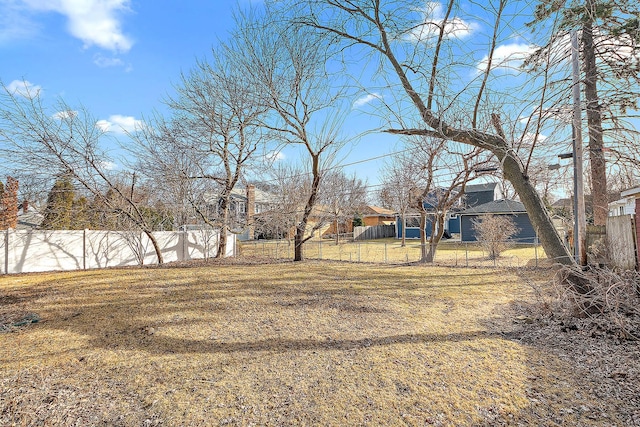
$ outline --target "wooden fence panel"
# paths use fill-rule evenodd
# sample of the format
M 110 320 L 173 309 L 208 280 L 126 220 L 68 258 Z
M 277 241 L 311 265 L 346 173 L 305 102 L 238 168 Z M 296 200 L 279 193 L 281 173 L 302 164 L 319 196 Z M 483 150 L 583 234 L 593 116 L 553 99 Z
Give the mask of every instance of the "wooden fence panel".
M 354 240 L 369 240 L 393 237 L 395 236 L 395 225 L 380 225 L 378 226 L 366 226 L 354 227 Z
M 609 256 L 613 265 L 618 268 L 628 270 L 633 270 L 636 266 L 636 251 L 633 226 L 633 219 L 631 215 L 608 217 L 607 220 L 606 233 Z

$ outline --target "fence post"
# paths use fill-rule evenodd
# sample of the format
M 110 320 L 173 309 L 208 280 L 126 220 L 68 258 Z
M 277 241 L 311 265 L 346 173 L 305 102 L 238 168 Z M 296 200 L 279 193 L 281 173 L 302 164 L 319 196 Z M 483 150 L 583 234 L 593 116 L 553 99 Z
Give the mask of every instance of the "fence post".
M 538 266 L 538 238 L 537 235 L 534 239 L 535 257 L 535 263 L 536 269 Z
M 8 273 L 9 259 L 9 235 L 10 229 L 8 228 L 5 232 L 4 240 L 5 246 L 4 266 L 5 274 L 10 274 Z
M 386 263 L 388 262 L 387 245 L 385 242 L 384 247 L 384 262 Z
M 83 243 L 82 247 L 83 253 L 83 270 L 86 270 L 86 257 L 87 259 L 86 251 L 86 247 L 87 231 L 89 231 L 85 228 L 83 231 Z
M 469 264 L 468 266 L 468 243 L 465 243 L 465 259 L 466 267 L 468 268 Z

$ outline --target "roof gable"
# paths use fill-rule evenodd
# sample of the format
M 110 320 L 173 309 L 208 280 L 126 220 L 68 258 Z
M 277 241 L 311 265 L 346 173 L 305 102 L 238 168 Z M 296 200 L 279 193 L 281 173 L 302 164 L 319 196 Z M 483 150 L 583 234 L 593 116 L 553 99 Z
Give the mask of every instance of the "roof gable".
M 500 199 L 470 208 L 460 212 L 459 215 L 488 214 L 497 214 L 520 213 L 526 213 L 526 210 L 524 206 L 521 202 L 507 199 Z

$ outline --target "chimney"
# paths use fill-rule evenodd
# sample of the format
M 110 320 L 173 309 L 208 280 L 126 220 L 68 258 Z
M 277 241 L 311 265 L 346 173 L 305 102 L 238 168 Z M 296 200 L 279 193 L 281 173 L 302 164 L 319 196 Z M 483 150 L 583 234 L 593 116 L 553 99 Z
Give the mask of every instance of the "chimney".
M 247 200 L 246 211 L 246 217 L 248 228 L 249 240 L 253 240 L 255 232 L 254 215 L 256 210 L 255 205 L 255 186 L 249 184 L 246 188 L 246 196 Z
M 23 200 L 22 205 L 22 213 L 24 214 L 28 213 L 29 205 L 29 204 L 28 200 Z

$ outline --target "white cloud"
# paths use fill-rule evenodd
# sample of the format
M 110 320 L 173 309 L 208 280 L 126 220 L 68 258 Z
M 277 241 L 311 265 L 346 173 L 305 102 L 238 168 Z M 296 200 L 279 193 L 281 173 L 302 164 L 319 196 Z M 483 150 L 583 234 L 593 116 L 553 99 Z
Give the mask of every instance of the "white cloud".
M 42 90 L 40 86 L 32 84 L 31 82 L 24 80 L 14 80 L 5 87 L 9 93 L 27 98 L 34 98 L 40 95 Z
M 106 57 L 102 55 L 98 54 L 94 56 L 93 62 L 100 68 L 117 67 L 123 66 L 126 64 L 120 58 L 114 57 Z
M 67 17 L 68 22 L 67 26 L 70 33 L 75 37 L 83 41 L 86 48 L 95 45 L 101 48 L 113 51 L 126 52 L 132 47 L 133 41 L 122 32 L 120 18 L 121 13 L 129 10 L 129 0 L 22 0 L 32 11 L 55 12 Z
M 372 93 L 364 96 L 358 99 L 353 103 L 352 108 L 355 109 L 359 108 L 372 102 L 379 99 L 382 99 L 382 96 L 378 93 Z
M 493 54 L 491 66 L 491 70 L 498 68 L 518 71 L 524 61 L 537 47 L 533 45 L 521 43 L 512 43 L 508 44 L 502 45 L 496 48 Z M 485 72 L 488 66 L 489 60 L 488 54 L 477 64 L 476 69 L 478 73 Z
M 277 151 L 271 151 L 273 152 L 266 153 L 265 156 L 265 160 L 269 162 L 273 162 L 280 161 L 284 160 L 286 158 L 285 154 L 280 151 L 276 152 Z
M 538 143 L 544 142 L 548 137 L 542 134 L 537 134 L 537 138 L 535 133 L 530 132 L 526 132 L 522 137 L 520 141 L 522 145 L 527 146 L 531 146 L 534 142 L 534 141 Z
M 96 126 L 105 132 L 111 132 L 124 134 L 125 133 L 135 132 L 141 129 L 145 125 L 142 121 L 134 118 L 133 116 L 112 115 L 106 120 L 99 120 L 96 124 Z
M 100 161 L 100 165 L 104 170 L 111 171 L 117 169 L 118 169 L 119 166 L 115 163 L 110 161 L 102 161 L 101 163 Z
M 444 23 L 444 36 L 448 37 L 461 39 L 469 36 L 480 27 L 478 24 L 473 22 L 468 22 L 458 17 L 448 18 L 445 24 L 444 16 L 445 14 L 442 4 L 437 2 L 427 2 L 425 7 L 419 11 L 423 16 L 423 23 L 414 27 L 406 36 L 407 40 L 414 42 L 425 42 L 439 35 L 440 29 Z
M 68 111 L 61 111 L 54 113 L 52 117 L 55 119 L 59 120 L 72 119 L 78 116 L 78 111 L 70 110 L 66 110 Z

